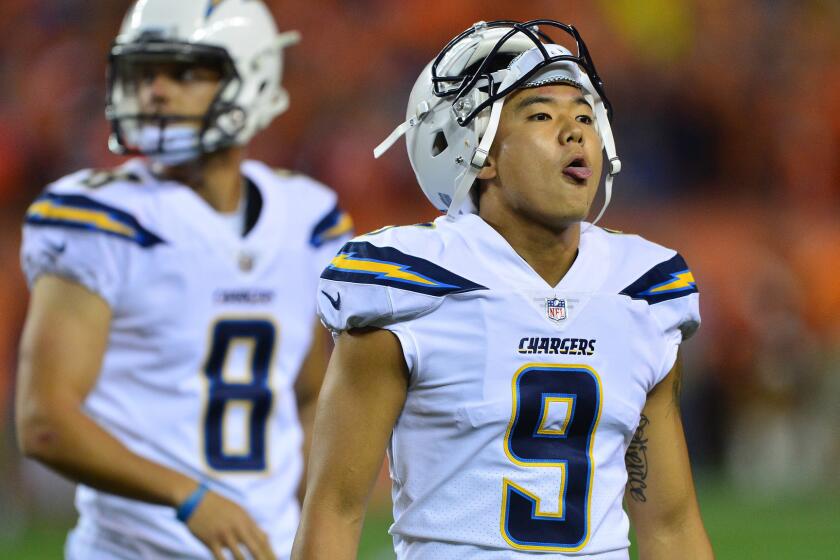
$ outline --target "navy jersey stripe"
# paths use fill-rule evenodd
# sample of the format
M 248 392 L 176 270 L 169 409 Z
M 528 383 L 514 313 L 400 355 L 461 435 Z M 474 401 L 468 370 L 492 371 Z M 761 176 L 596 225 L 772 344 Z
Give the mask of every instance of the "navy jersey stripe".
M 352 235 L 353 227 L 352 220 L 348 214 L 342 211 L 337 204 L 333 209 L 322 218 L 314 227 L 309 240 L 310 244 L 316 248 L 321 246 L 327 241 L 341 237 Z
M 631 284 L 622 290 L 620 294 L 636 299 L 644 300 L 651 304 L 655 304 L 660 302 L 685 296 L 689 294 L 699 292 L 692 274 L 681 255 L 677 254 L 674 257 L 655 266 Z
M 146 248 L 165 242 L 161 238 L 141 225 L 134 216 L 124 211 L 99 202 L 82 195 L 63 195 L 52 193 L 46 193 L 34 201 L 25 215 L 25 224 L 37 226 L 54 226 L 100 232 L 132 241 Z
M 439 296 L 485 289 L 485 287 L 470 281 L 426 260 L 408 255 L 390 247 L 379 247 L 367 242 L 351 242 L 346 244 L 320 276 L 325 279 L 366 284 L 382 285 L 434 296 Z

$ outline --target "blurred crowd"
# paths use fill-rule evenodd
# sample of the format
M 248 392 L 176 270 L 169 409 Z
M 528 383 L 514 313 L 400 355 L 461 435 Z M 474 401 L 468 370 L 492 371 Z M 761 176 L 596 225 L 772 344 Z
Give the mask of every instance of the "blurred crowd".
M 269 0 L 282 29 L 299 29 L 303 42 L 287 51 L 284 82 L 292 97 L 290 111 L 256 139 L 250 154 L 277 166 L 300 170 L 332 186 L 362 232 L 388 224 L 423 221 L 436 215 L 416 184 L 404 150 L 394 149 L 377 161 L 370 151 L 403 119 L 408 93 L 418 73 L 447 40 L 477 20 L 551 18 L 575 24 L 587 42 L 615 109 L 614 129 L 624 169 L 615 182 L 615 199 L 602 224 L 678 247 L 694 271 L 701 292 L 702 328 L 684 350 L 687 374 L 683 410 L 695 467 L 720 470 L 748 491 L 793 490 L 824 483 L 840 486 L 831 466 L 840 461 L 840 161 L 840 4 L 835 0 L 547 0 L 486 2 L 482 0 Z M 81 167 L 110 167 L 121 161 L 106 150 L 109 127 L 103 113 L 107 51 L 129 2 L 81 0 L 4 0 L 0 5 L 0 263 L 0 495 L 25 497 L 38 491 L 18 483 L 27 478 L 14 450 L 12 410 L 16 349 L 28 296 L 18 265 L 20 226 L 25 209 L 47 183 Z

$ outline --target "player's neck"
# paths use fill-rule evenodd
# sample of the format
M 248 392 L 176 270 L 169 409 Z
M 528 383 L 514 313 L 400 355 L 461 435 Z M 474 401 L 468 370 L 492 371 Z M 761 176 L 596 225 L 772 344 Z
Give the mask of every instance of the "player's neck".
M 234 212 L 238 208 L 243 195 L 243 183 L 241 171 L 241 164 L 244 158 L 244 150 L 238 146 L 202 156 L 196 163 L 166 169 L 163 173 L 167 178 L 183 183 L 191 188 L 215 210 L 222 213 Z
M 556 286 L 570 269 L 577 255 L 580 241 L 580 222 L 574 222 L 563 228 L 549 228 L 532 219 L 513 213 L 484 212 L 483 207 L 479 215 L 505 239 L 519 256 L 523 258 L 538 275 L 550 286 Z

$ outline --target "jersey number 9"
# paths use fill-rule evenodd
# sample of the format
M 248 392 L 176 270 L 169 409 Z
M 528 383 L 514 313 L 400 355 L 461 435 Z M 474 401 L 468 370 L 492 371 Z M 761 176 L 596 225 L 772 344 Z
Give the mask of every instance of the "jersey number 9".
M 601 387 L 597 373 L 585 366 L 569 366 L 549 364 L 529 364 L 518 370 L 512 381 L 512 416 L 505 435 L 505 452 L 513 463 L 522 467 L 560 469 L 560 492 L 557 512 L 543 512 L 540 507 L 540 497 L 506 478 L 503 482 L 501 521 L 502 537 L 514 548 L 522 550 L 570 552 L 580 550 L 586 543 L 589 533 L 593 438 L 599 421 L 601 404 Z

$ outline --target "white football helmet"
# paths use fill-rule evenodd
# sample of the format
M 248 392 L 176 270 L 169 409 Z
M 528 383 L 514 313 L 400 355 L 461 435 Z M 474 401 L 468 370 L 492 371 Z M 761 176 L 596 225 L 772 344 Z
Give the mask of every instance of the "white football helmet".
M 281 86 L 283 48 L 300 40 L 297 32 L 278 33 L 273 17 L 261 0 L 138 0 L 127 14 L 109 55 L 106 116 L 113 125 L 108 147 L 118 154 L 142 154 L 167 164 L 181 163 L 228 146 L 243 145 L 288 107 L 288 94 Z M 221 83 L 218 93 L 205 114 L 200 117 L 180 115 L 142 113 L 137 96 L 138 72 L 142 72 L 143 64 L 158 63 L 183 65 L 204 65 L 220 71 Z
M 552 20 L 535 20 L 522 23 L 511 21 L 479 22 L 450 41 L 433 61 L 422 71 L 411 92 L 407 110 L 407 120 L 373 151 L 377 158 L 405 133 L 409 158 L 422 190 L 434 206 L 451 216 L 475 210 L 468 196 L 478 173 L 484 164 L 495 136 L 506 96 L 518 89 L 553 83 L 569 83 L 579 88 L 594 109 L 596 126 L 609 162 L 604 205 L 594 222 L 599 220 L 609 203 L 613 178 L 621 169 L 610 126 L 611 108 L 585 44 L 574 27 Z M 570 36 L 576 53 L 556 43 L 545 33 L 546 29 L 559 29 Z

